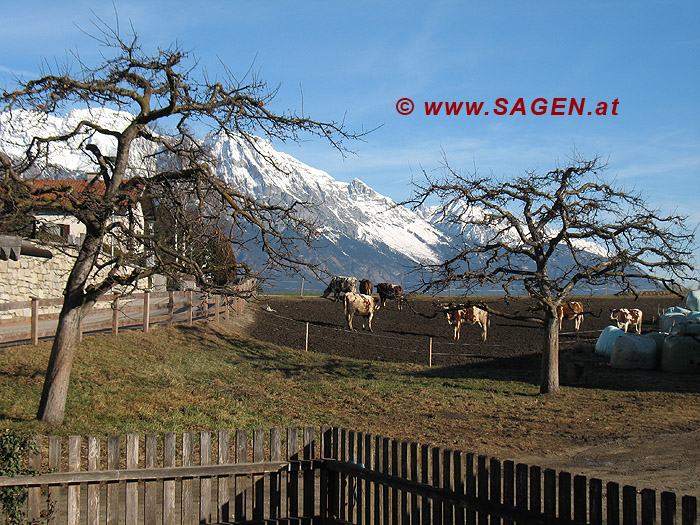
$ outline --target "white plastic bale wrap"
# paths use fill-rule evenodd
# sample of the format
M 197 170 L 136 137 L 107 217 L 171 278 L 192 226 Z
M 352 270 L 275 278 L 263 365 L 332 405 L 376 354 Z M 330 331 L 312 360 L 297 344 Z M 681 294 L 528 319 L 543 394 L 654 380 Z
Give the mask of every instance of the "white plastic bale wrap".
M 625 334 L 623 330 L 611 325 L 603 330 L 596 343 L 595 348 L 595 353 L 607 357 L 611 357 L 614 342 L 619 337 Z
M 689 315 L 693 312 L 686 308 L 676 306 L 669 308 L 663 313 L 659 319 L 659 332 L 670 332 L 674 326 L 687 321 Z
M 610 361 L 611 367 L 622 369 L 646 369 L 650 370 L 657 367 L 658 358 L 657 345 L 655 340 L 649 337 L 635 334 L 624 334 L 618 337 L 614 341 Z
M 678 325 L 673 328 L 669 336 L 665 340 L 661 360 L 661 368 L 667 372 L 686 373 L 700 373 L 700 322 L 686 322 Z
M 688 293 L 686 297 L 686 306 L 689 310 L 694 311 L 700 311 L 700 290 L 695 290 Z
M 658 356 L 660 356 L 663 349 L 664 342 L 669 333 L 665 332 L 653 332 L 644 334 L 644 336 L 654 340 L 656 344 L 657 348 Z

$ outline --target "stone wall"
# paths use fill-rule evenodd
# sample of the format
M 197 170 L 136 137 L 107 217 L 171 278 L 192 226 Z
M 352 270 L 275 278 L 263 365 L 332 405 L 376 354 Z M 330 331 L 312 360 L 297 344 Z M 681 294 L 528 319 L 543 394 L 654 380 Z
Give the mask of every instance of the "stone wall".
M 0 302 L 21 302 L 30 301 L 33 296 L 42 299 L 56 299 L 62 297 L 67 278 L 74 263 L 74 256 L 53 250 L 54 256 L 50 259 L 25 256 L 20 256 L 18 261 L 8 260 L 0 260 Z M 0 320 L 15 317 L 27 317 L 32 314 L 29 308 L 0 312 Z M 165 291 L 165 278 L 160 276 L 153 276 L 150 287 L 151 291 Z M 60 312 L 59 306 L 41 306 L 40 314 Z M 141 290 L 149 287 L 149 281 L 144 280 L 138 285 Z M 109 303 L 98 302 L 96 307 L 109 307 Z
M 55 253 L 51 259 L 25 256 L 20 256 L 18 261 L 8 260 L 0 260 L 0 297 L 7 301 L 27 301 L 33 296 L 42 299 L 61 298 L 68 275 L 73 265 L 74 259 L 65 254 Z

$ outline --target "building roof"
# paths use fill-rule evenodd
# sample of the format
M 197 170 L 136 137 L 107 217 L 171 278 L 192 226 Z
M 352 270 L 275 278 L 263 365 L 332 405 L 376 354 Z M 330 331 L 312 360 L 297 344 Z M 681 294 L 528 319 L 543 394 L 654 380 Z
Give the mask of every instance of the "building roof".
M 20 255 L 24 255 L 45 258 L 52 258 L 53 254 L 49 250 L 36 246 L 27 240 L 25 240 L 20 237 L 16 236 L 0 235 L 0 260 L 11 260 L 18 261 Z
M 40 202 L 45 202 L 48 204 L 68 194 L 75 195 L 84 195 L 98 199 L 104 196 L 106 192 L 106 186 L 104 182 L 100 181 L 93 181 L 74 179 L 33 179 L 32 184 L 41 192 L 33 197 Z M 120 206 L 132 206 L 141 199 L 143 187 L 140 183 L 137 187 L 133 187 L 130 191 L 131 199 L 122 198 L 119 203 Z M 56 188 L 55 192 L 49 190 Z M 128 179 L 123 182 L 128 184 Z
M 35 198 L 41 201 L 50 201 L 58 199 L 66 194 L 85 195 L 91 194 L 96 197 L 101 197 L 105 195 L 106 189 L 104 182 L 98 181 L 92 182 L 85 180 L 36 179 L 31 182 L 36 189 L 43 190 Z M 48 191 L 53 188 L 57 190 L 54 192 Z

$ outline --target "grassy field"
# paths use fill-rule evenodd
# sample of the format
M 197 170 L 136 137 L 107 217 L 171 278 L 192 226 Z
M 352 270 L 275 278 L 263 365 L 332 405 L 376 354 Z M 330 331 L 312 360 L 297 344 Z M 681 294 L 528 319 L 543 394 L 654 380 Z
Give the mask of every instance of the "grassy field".
M 410 415 L 401 407 L 412 406 L 418 412 L 412 415 L 419 418 L 442 408 L 453 409 L 455 393 L 468 393 L 472 403 L 490 403 L 498 398 L 533 393 L 533 385 L 484 380 L 435 380 L 427 375 L 423 366 L 357 360 L 294 350 L 258 342 L 243 335 L 232 326 L 208 322 L 194 327 L 156 328 L 149 333 L 123 332 L 116 338 L 109 335 L 87 337 L 79 346 L 72 371 L 65 424 L 59 427 L 49 427 L 34 421 L 51 343 L 41 343 L 38 347 L 20 346 L 0 349 L 0 425 L 31 433 L 63 435 L 174 431 L 233 428 L 267 428 L 277 426 L 331 424 L 358 428 L 377 420 L 377 416 Z
M 422 365 L 366 361 L 295 350 L 259 342 L 246 336 L 240 325 L 209 322 L 193 327 L 157 328 L 146 334 L 135 332 L 87 337 L 79 346 L 72 372 L 65 425 L 49 428 L 34 420 L 50 348 L 49 343 L 0 349 L 0 428 L 12 428 L 33 434 L 80 435 L 115 433 L 264 428 L 329 424 L 387 436 L 443 446 L 509 459 L 548 454 L 639 436 L 692 431 L 700 428 L 700 397 L 696 392 L 646 391 L 564 387 L 558 396 L 538 396 L 538 385 L 500 377 L 496 370 L 490 378 L 428 369 Z

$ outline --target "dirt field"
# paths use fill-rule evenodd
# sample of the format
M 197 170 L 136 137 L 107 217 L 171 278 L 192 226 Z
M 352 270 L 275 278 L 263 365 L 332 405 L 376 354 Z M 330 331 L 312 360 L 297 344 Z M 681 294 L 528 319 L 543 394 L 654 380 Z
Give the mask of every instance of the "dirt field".
M 539 422 L 535 432 L 525 421 L 496 421 L 492 428 L 482 427 L 480 438 L 464 448 L 474 452 L 625 483 L 700 496 L 700 374 L 670 374 L 660 371 L 615 370 L 606 365 L 606 359 L 593 355 L 593 347 L 602 329 L 609 325 L 610 308 L 625 306 L 643 309 L 644 315 L 643 332 L 656 331 L 658 315 L 669 306 L 684 305 L 683 300 L 671 297 L 647 296 L 636 300 L 632 297 L 581 298 L 586 311 L 580 334 L 573 333 L 573 322 L 566 320 L 561 335 L 562 386 L 570 383 L 572 390 L 563 390 L 573 414 L 569 422 Z M 539 381 L 539 364 L 542 337 L 540 329 L 531 323 L 492 316 L 488 342 L 482 344 L 478 327 L 464 325 L 460 343 L 452 341 L 452 330 L 433 299 L 411 299 L 410 306 L 399 313 L 393 300 L 377 312 L 373 324 L 374 334 L 363 331 L 361 318 L 354 319 L 355 333 L 346 331 L 342 303 L 320 298 L 263 298 L 250 335 L 260 340 L 301 349 L 305 346 L 307 322 L 309 350 L 365 359 L 428 364 L 431 337 L 434 364 L 424 374 L 441 378 L 472 377 L 531 383 L 535 392 Z M 454 413 L 454 425 L 440 413 L 440 440 L 462 446 L 467 433 L 466 414 Z M 625 407 L 619 406 L 622 417 L 616 418 L 616 408 L 606 401 L 605 391 L 623 392 L 639 406 L 632 421 Z M 487 298 L 495 308 L 512 313 L 525 310 L 528 306 L 524 299 L 507 304 L 500 299 Z M 576 421 L 577 405 L 588 414 L 600 414 L 599 421 Z M 574 361 L 583 372 L 567 378 L 565 367 Z M 677 406 L 677 399 L 692 399 L 690 413 Z M 644 410 L 653 411 L 653 403 L 665 405 L 645 422 Z M 425 428 L 434 425 L 433 414 L 427 414 Z M 663 432 L 653 430 L 663 419 Z M 595 389 L 589 402 L 585 394 Z

